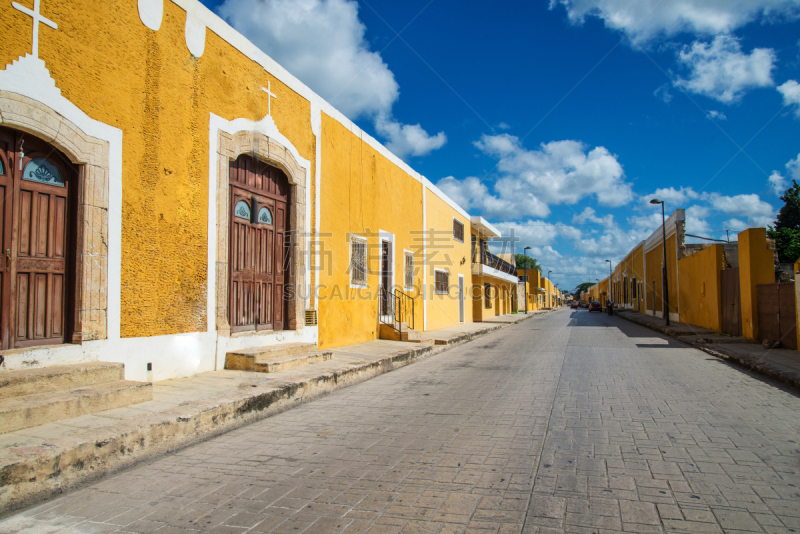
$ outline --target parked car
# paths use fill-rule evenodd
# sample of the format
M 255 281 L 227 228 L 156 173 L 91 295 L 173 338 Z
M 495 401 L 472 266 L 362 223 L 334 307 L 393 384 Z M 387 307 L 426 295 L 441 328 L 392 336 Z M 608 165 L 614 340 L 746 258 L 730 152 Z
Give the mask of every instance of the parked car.
M 571 301 L 570 307 L 571 309 L 575 309 L 579 308 L 579 304 L 577 301 L 573 301 L 572 303 Z
M 603 313 L 602 312 L 602 306 L 600 302 L 591 302 L 589 306 L 589 312 L 596 311 Z

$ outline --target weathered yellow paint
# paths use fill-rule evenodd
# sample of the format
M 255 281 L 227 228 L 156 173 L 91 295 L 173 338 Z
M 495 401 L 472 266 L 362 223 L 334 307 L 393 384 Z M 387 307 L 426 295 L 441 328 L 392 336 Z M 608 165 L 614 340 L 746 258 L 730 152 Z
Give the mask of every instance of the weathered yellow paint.
M 140 20 L 136 2 L 98 2 L 94 0 L 75 0 L 68 2 L 42 2 L 41 13 L 58 24 L 57 31 L 40 24 L 39 52 L 63 96 L 92 118 L 120 129 L 123 133 L 122 190 L 122 252 L 121 335 L 129 338 L 206 330 L 207 309 L 207 230 L 209 163 L 208 129 L 210 112 L 228 119 L 240 118 L 259 119 L 267 115 L 267 95 L 260 89 L 269 82 L 278 98 L 271 107 L 276 126 L 312 164 L 310 172 L 314 177 L 315 143 L 310 124 L 310 103 L 207 29 L 204 55 L 197 60 L 189 53 L 184 40 L 186 13 L 171 1 L 164 2 L 163 24 L 157 33 L 147 29 Z M 0 55 L 3 66 L 31 51 L 31 18 L 8 6 L 1 11 L 0 28 L 5 39 Z M 32 7 L 34 0 L 18 0 L 23 6 Z
M 427 307 L 427 330 L 436 330 L 451 327 L 459 324 L 458 278 L 461 274 L 464 279 L 464 323 L 473 323 L 472 300 L 469 296 L 470 286 L 472 282 L 471 267 L 470 221 L 451 207 L 431 190 L 427 190 L 425 200 L 426 217 L 425 222 L 425 235 L 428 244 L 427 263 L 425 275 L 427 291 L 425 303 Z M 435 270 L 442 270 L 449 273 L 449 289 L 447 293 L 441 294 L 435 291 Z M 464 242 L 457 241 L 453 236 L 454 218 L 464 225 Z
M 664 263 L 664 254 L 663 241 L 659 239 L 657 246 L 647 252 L 645 261 L 646 273 L 645 281 L 647 285 L 646 293 L 647 297 L 647 310 L 651 313 L 662 316 L 664 308 L 663 296 L 663 277 L 662 270 Z M 666 238 L 667 266 L 667 279 L 668 283 L 670 314 L 678 313 L 679 308 L 678 304 L 677 259 L 676 237 L 674 233 Z
M 680 298 L 681 322 L 720 331 L 721 327 L 721 310 L 720 271 L 724 268 L 723 251 L 722 245 L 712 245 L 680 260 L 678 267 L 679 278 L 681 282 L 679 290 Z
M 378 298 L 380 283 L 380 230 L 393 233 L 395 254 L 393 263 L 396 283 L 402 284 L 403 250 L 415 251 L 415 266 L 422 266 L 422 184 L 379 153 L 337 121 L 323 113 L 322 126 L 322 182 L 320 188 L 320 226 L 321 252 L 319 322 L 319 347 L 326 348 L 377 339 L 379 331 Z M 349 233 L 367 237 L 369 246 L 368 287 L 364 289 L 351 289 L 349 274 Z M 421 293 L 423 281 L 422 269 L 417 268 L 414 276 L 415 328 L 422 329 L 423 314 Z
M 754 340 L 758 340 L 758 314 L 757 285 L 762 284 L 774 283 L 775 279 L 774 270 L 774 250 L 767 248 L 765 228 L 750 228 L 738 234 L 738 244 L 742 330 L 743 336 Z

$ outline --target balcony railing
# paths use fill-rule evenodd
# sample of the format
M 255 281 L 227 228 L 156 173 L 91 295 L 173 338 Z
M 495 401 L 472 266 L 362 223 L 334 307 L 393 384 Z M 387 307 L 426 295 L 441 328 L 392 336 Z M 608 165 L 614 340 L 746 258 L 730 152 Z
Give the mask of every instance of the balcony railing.
M 515 276 L 517 275 L 516 267 L 504 260 L 486 250 L 480 250 L 480 263 L 488 266 L 505 273 Z

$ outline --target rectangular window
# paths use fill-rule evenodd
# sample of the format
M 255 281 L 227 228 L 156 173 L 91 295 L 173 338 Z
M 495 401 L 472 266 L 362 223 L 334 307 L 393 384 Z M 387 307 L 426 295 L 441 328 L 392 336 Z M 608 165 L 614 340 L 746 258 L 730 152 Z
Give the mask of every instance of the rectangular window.
M 453 221 L 453 238 L 462 243 L 464 242 L 464 224 L 454 218 Z
M 490 309 L 492 308 L 491 299 L 491 284 L 487 283 L 484 284 L 485 296 L 485 307 L 486 309 Z
M 414 256 L 412 252 L 405 251 L 404 260 L 404 281 L 405 289 L 409 291 L 413 289 L 414 261 Z
M 359 236 L 351 235 L 350 240 L 350 284 L 354 286 L 367 286 L 367 240 Z
M 440 294 L 444 294 L 448 293 L 449 281 L 449 273 L 442 271 L 435 271 L 435 293 Z

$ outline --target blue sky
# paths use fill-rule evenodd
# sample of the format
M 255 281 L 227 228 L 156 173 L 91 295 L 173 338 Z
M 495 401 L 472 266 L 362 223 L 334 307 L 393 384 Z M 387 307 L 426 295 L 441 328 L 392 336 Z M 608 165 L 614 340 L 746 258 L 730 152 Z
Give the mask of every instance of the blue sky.
M 473 215 L 483 215 L 507 233 L 513 227 L 519 239 L 517 252 L 527 245 L 563 289 L 604 276 L 607 258 L 616 262 L 660 224 L 660 210 L 646 202 L 655 195 L 667 200 L 667 212 L 687 208 L 687 232 L 719 239 L 747 227 L 768 225 L 781 205 L 778 194 L 800 170 L 800 0 L 542 0 L 496 3 L 438 0 L 379 1 L 331 0 L 205 0 L 206 4 L 285 67 L 454 198 Z

